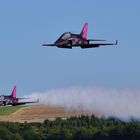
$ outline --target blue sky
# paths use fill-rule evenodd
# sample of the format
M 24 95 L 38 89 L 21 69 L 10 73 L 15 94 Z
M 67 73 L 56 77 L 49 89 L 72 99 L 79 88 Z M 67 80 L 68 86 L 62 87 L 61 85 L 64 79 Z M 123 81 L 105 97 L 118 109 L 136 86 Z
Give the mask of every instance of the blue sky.
M 11 92 L 14 84 L 16 84 L 18 88 L 18 94 L 19 96 L 38 91 L 44 91 L 55 88 L 71 87 L 76 85 L 87 86 L 95 85 L 119 88 L 139 88 L 140 84 L 140 62 L 139 64 L 140 56 L 139 54 L 140 50 L 139 40 L 140 34 L 140 16 L 139 18 L 140 11 L 139 4 L 140 6 L 140 1 L 137 0 L 133 1 L 124 1 L 120 0 L 114 1 L 110 0 L 106 1 L 97 0 L 77 1 L 73 0 L 69 1 L 61 0 L 62 1 L 46 0 L 37 1 L 33 0 L 27 1 L 28 0 L 21 1 L 17 0 L 11 1 L 6 0 L 0 2 L 0 92 L 7 94 Z M 107 47 L 92 49 L 83 49 L 78 48 L 70 50 L 48 47 L 49 48 L 44 48 L 40 45 L 45 41 L 52 43 L 64 32 L 69 31 L 79 34 L 85 22 L 89 23 L 88 38 L 108 39 L 112 41 L 118 38 L 119 42 L 118 47 Z

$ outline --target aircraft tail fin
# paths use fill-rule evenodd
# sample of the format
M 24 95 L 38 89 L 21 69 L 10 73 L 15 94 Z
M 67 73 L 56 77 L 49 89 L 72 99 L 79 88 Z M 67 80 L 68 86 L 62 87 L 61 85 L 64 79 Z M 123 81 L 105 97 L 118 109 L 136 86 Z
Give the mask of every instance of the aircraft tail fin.
M 85 24 L 80 34 L 81 35 L 83 39 L 87 39 L 87 33 L 88 27 L 88 23 L 85 23 Z
M 15 85 L 12 92 L 11 96 L 15 98 L 16 98 L 16 85 Z

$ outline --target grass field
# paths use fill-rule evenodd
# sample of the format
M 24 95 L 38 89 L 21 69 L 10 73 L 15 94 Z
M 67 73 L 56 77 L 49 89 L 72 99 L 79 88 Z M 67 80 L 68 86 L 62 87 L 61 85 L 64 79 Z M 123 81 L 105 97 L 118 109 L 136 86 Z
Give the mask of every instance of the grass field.
M 0 107 L 0 113 L 1 117 L 3 115 L 9 115 L 13 113 L 19 109 L 23 108 L 25 106 L 8 106 L 4 107 Z
M 47 119 L 51 120 L 55 120 L 56 118 L 60 118 L 65 119 L 72 116 L 90 115 L 92 114 L 88 112 L 79 111 L 67 110 L 63 109 L 65 108 L 58 107 L 54 107 L 44 106 L 38 105 L 40 106 L 16 106 L 14 107 L 10 106 L 4 107 L 0 107 L 0 122 L 3 121 L 17 122 L 24 123 L 25 121 L 28 122 L 45 122 L 43 121 Z M 99 117 L 103 114 L 98 113 L 94 113 L 94 115 Z
M 88 113 L 84 112 L 70 111 L 66 111 L 64 108 L 56 107 L 42 106 L 44 105 L 40 106 L 21 106 L 11 107 L 13 106 L 5 107 L 0 107 L 0 121 L 4 121 L 17 122 L 24 123 L 25 121 L 28 122 L 43 122 L 47 119 L 52 120 L 56 119 L 57 117 L 65 119 L 65 118 L 73 116 L 87 115 L 91 115 Z

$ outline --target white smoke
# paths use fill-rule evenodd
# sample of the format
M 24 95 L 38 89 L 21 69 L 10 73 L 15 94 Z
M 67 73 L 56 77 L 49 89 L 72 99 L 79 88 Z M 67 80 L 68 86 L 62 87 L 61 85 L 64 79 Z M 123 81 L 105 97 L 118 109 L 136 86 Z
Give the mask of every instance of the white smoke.
M 122 118 L 130 118 L 128 117 L 140 118 L 140 90 L 124 89 L 119 90 L 111 88 L 93 87 L 70 87 L 72 88 L 56 89 L 55 89 L 48 91 L 40 93 L 40 92 L 33 93 L 27 96 L 30 98 L 35 99 L 39 98 L 39 102 L 42 104 L 52 106 L 63 107 L 67 110 L 71 110 L 82 111 L 93 113 L 100 113 L 106 116 L 114 116 Z

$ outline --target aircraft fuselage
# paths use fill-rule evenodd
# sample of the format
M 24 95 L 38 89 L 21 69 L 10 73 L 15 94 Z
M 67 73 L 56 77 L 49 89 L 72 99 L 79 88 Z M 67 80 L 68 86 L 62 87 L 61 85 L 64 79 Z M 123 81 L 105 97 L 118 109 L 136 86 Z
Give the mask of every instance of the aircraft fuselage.
M 61 37 L 57 39 L 59 40 L 56 40 L 54 44 L 58 47 L 66 47 L 64 46 L 69 47 L 71 48 L 71 46 L 73 46 L 77 47 L 81 44 L 88 44 L 88 43 L 85 39 L 84 41 L 80 34 L 72 34 L 71 32 L 67 32 L 63 34 L 60 36 Z

